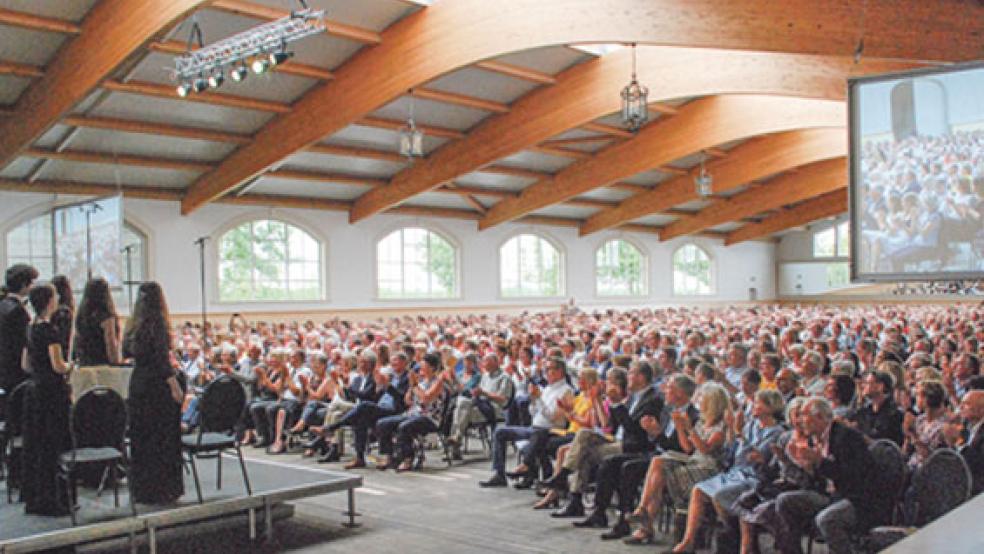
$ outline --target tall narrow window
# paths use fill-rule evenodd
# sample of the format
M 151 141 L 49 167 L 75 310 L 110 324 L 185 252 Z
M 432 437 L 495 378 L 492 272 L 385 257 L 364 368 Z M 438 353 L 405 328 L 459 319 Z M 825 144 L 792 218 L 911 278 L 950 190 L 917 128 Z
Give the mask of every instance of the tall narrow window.
M 52 234 L 52 216 L 49 212 L 26 221 L 9 231 L 6 237 L 6 267 L 18 263 L 30 264 L 38 270 L 42 278 L 47 279 L 53 277 L 54 267 L 54 258 Z M 72 284 L 80 289 L 84 284 Z
M 457 295 L 458 252 L 451 242 L 439 234 L 424 228 L 406 227 L 392 232 L 377 243 L 377 293 L 379 298 L 390 299 L 434 299 L 451 298 Z
M 299 228 L 281 221 L 264 219 L 246 222 L 226 232 L 219 240 L 219 295 L 221 301 L 259 301 L 314 300 L 323 299 L 321 245 L 317 239 Z
M 673 269 L 673 290 L 675 295 L 706 295 L 713 294 L 712 279 L 712 263 L 708 254 L 701 248 L 694 244 L 687 244 L 678 249 L 674 254 L 672 259 Z
M 596 252 L 596 284 L 598 296 L 641 296 L 647 293 L 646 267 L 645 258 L 640 250 L 630 242 L 620 239 L 614 239 L 604 243 Z
M 522 234 L 509 239 L 500 249 L 500 288 L 502 297 L 547 297 L 563 295 L 562 257 L 557 248 L 548 240 L 535 234 Z

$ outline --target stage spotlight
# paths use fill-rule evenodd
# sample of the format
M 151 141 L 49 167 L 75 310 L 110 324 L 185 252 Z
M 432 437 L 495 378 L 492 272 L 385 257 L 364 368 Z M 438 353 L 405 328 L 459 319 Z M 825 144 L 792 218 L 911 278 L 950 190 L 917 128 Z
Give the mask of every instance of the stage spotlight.
M 285 62 L 293 56 L 293 52 L 280 51 L 280 52 L 271 53 L 269 56 L 269 60 L 272 65 L 275 66 L 279 65 Z
M 224 80 L 224 76 L 221 70 L 217 70 L 211 74 L 211 75 L 208 79 L 208 84 L 210 88 L 215 89 L 219 88 L 223 84 Z
M 241 82 L 245 80 L 248 75 L 248 70 L 244 63 L 234 68 L 230 71 L 230 76 L 234 82 Z
M 208 86 L 208 81 L 202 76 L 200 76 L 193 81 L 192 88 L 196 93 L 200 93 L 204 91 Z
M 191 85 L 186 82 L 182 82 L 176 89 L 178 96 L 183 98 L 188 96 L 191 91 Z
M 258 75 L 264 73 L 268 70 L 270 66 L 270 62 L 268 58 L 258 57 L 251 62 L 251 68 L 253 72 Z

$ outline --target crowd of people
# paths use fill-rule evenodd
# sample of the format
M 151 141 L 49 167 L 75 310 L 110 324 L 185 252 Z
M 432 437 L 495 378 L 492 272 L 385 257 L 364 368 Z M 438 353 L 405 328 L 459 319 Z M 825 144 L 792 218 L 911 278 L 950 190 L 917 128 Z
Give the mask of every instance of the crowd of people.
M 984 310 L 974 305 L 790 306 L 640 309 L 589 313 L 568 307 L 552 314 L 411 316 L 374 321 L 249 322 L 237 314 L 226 324 L 176 324 L 166 331 L 166 309 L 158 286 L 146 283 L 121 339 L 111 310 L 83 325 L 81 305 L 71 341 L 77 352 L 83 327 L 94 328 L 109 359 L 119 343 L 136 366 L 130 388 L 132 429 L 156 444 L 133 442 L 134 482 L 156 475 L 148 495 L 165 501 L 181 489 L 180 457 L 170 447 L 199 424 L 198 393 L 214 379 L 235 379 L 247 390 L 248 402 L 237 429 L 240 439 L 277 455 L 293 451 L 350 469 L 367 467 L 374 442 L 376 469 L 412 471 L 419 438 L 436 432 L 444 438 L 451 458 L 459 458 L 474 426 L 487 428 L 491 441 L 491 476 L 479 486 L 536 490 L 540 497 L 532 508 L 553 509 L 552 516 L 576 518 L 574 528 L 609 528 L 600 538 L 638 544 L 653 542 L 658 514 L 668 508 L 687 513 L 675 552 L 693 552 L 702 528 L 715 517 L 721 524 L 717 544 L 725 551 L 756 552 L 760 533 L 772 534 L 781 552 L 800 552 L 801 539 L 815 526 L 833 553 L 850 552 L 855 533 L 890 521 L 895 510 L 870 488 L 875 479 L 868 444 L 885 438 L 900 447 L 913 473 L 938 449 L 956 449 L 972 471 L 974 494 L 984 491 L 984 380 L 980 367 L 984 349 Z M 0 355 L 11 356 L 27 344 L 33 381 L 63 384 L 65 346 L 53 348 L 64 332 L 54 322 L 58 295 L 15 267 L 7 272 L 8 295 L 0 304 Z M 37 314 L 21 344 L 10 341 L 8 320 L 27 327 L 22 298 L 27 293 Z M 9 376 L 29 377 L 3 359 L 4 389 L 14 385 Z M 519 465 L 506 467 L 510 444 L 519 448 Z M 59 386 L 57 410 L 62 415 L 70 399 Z M 593 493 L 593 508 L 586 510 L 585 494 Z
M 915 136 L 895 141 L 865 142 L 861 148 L 862 196 L 862 259 L 864 272 L 901 271 L 925 261 L 941 262 L 930 271 L 978 271 L 984 263 L 984 130 L 957 132 L 941 136 Z M 951 243 L 965 243 L 969 248 L 969 256 L 962 259 L 952 256 L 950 249 Z
M 984 296 L 984 281 L 936 281 L 905 283 L 899 283 L 892 289 L 891 294 L 898 296 Z

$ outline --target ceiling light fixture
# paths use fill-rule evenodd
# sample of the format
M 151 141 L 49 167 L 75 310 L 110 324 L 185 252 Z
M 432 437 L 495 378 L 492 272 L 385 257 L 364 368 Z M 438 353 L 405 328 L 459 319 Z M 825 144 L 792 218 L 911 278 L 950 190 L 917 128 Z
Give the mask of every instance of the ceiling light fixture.
M 423 133 L 417 128 L 413 117 L 414 113 L 414 103 L 413 90 L 408 90 L 409 96 L 409 115 L 406 125 L 399 130 L 399 148 L 400 154 L 408 159 L 409 163 L 412 164 L 415 158 L 423 157 L 424 153 L 423 148 Z
M 636 44 L 632 42 L 632 73 L 630 83 L 621 90 L 622 120 L 628 130 L 636 133 L 648 120 L 648 88 L 638 83 L 636 72 Z
M 239 65 L 230 70 L 230 76 L 233 81 L 237 82 L 241 82 L 247 78 L 248 74 L 248 70 L 244 63 L 241 61 Z
M 713 176 L 706 171 L 705 161 L 706 155 L 702 152 L 700 162 L 700 167 L 698 175 L 694 178 L 696 194 L 702 198 L 706 198 L 712 194 Z

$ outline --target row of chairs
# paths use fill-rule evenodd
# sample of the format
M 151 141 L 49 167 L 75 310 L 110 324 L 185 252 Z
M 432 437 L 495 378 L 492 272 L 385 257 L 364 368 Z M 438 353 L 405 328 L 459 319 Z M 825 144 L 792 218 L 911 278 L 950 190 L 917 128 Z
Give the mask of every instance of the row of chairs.
M 107 387 L 93 387 L 83 393 L 73 405 L 70 414 L 70 432 L 72 448 L 59 456 L 56 486 L 60 496 L 63 485 L 68 489 L 72 524 L 76 524 L 78 475 L 87 468 L 95 467 L 103 470 L 99 488 L 108 483 L 113 486 L 115 506 L 119 506 L 118 484 L 121 478 L 129 474 L 130 461 L 127 452 L 127 405 L 118 393 Z M 217 488 L 221 489 L 223 453 L 236 452 L 247 493 L 253 494 L 235 427 L 247 400 L 241 385 L 230 378 L 223 376 L 209 384 L 203 391 L 200 406 L 202 417 L 197 433 L 182 436 L 183 462 L 192 469 L 199 504 L 204 502 L 196 459 L 216 458 Z M 9 395 L 0 395 L 0 467 L 7 482 L 7 502 L 13 503 L 13 490 L 20 488 L 24 472 L 29 470 L 21 462 L 23 447 L 23 419 L 27 387 L 34 386 L 29 380 L 17 386 Z M 133 516 L 138 515 L 131 494 L 130 506 Z M 130 479 L 125 480 L 129 491 Z

